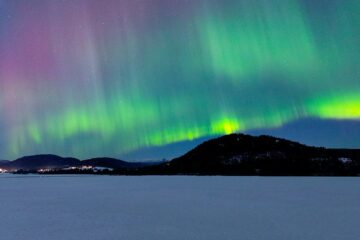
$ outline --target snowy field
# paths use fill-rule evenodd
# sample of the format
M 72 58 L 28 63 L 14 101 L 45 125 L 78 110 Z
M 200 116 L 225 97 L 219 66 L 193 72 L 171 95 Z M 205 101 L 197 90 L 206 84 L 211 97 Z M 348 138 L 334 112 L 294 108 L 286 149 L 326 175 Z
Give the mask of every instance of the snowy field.
M 206 177 L 172 176 L 126 177 L 112 176 L 28 176 L 0 175 L 0 240 L 152 240 L 170 240 L 174 239 L 185 240 L 199 239 L 204 240 L 224 240 L 228 239 L 241 240 L 321 240 L 351 240 L 360 239 L 360 178 L 312 178 L 278 177 Z

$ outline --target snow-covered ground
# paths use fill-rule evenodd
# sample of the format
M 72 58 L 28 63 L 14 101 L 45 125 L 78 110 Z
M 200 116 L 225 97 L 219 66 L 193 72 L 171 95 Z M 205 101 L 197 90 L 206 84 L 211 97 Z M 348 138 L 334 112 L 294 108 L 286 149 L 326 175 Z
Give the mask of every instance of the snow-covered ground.
M 0 175 L 0 240 L 7 240 L 133 240 L 170 240 L 174 239 L 185 240 L 197 239 L 206 240 L 224 240 L 229 239 L 240 240 L 295 240 L 351 240 L 360 239 L 360 178 L 327 178 L 263 177 L 221 177 L 159 176 L 122 177 L 116 176 L 28 176 Z

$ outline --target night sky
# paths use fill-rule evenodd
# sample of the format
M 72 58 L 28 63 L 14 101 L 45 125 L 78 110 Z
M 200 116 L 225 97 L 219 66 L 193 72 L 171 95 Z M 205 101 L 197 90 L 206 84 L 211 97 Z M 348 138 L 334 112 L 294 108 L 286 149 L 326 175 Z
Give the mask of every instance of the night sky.
M 245 132 L 257 134 L 270 134 L 310 144 L 332 147 L 360 147 L 360 0 L 143 0 L 0 0 L 0 159 L 13 159 L 24 155 L 47 153 L 83 158 L 104 156 L 134 159 L 167 158 L 184 152 L 202 140 L 234 132 Z

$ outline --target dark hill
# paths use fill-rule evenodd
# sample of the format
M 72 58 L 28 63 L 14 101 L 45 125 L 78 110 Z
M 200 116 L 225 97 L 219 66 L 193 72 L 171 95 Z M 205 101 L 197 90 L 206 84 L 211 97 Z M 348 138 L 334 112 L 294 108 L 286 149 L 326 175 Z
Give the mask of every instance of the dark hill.
M 64 158 L 56 155 L 46 154 L 42 154 L 40 155 L 26 156 L 13 161 L 9 162 L 6 164 L 6 168 L 11 170 L 15 169 L 30 170 L 37 170 L 43 168 L 60 168 L 72 166 L 77 166 L 80 164 L 80 160 L 79 160 L 75 158 Z
M 10 161 L 4 160 L 0 160 L 0 168 L 2 168 L 6 166 L 9 162 Z
M 360 149 L 330 149 L 308 146 L 283 139 L 267 136 L 261 136 L 257 137 L 241 134 L 232 134 L 207 141 L 201 144 L 184 155 L 169 162 L 151 162 L 145 163 L 137 162 L 127 162 L 111 158 L 95 158 L 82 161 L 75 158 L 64 158 L 54 155 L 39 155 L 23 157 L 11 162 L 7 161 L 0 161 L 0 167 L 10 170 L 15 170 L 22 169 L 26 171 L 31 170 L 37 170 L 43 168 L 51 168 L 56 169 L 74 166 L 89 165 L 94 166 L 114 168 L 115 169 L 111 174 L 141 175 L 156 174 L 170 174 L 221 175 L 256 175 L 297 176 L 356 176 L 360 175 Z
M 86 165 L 101 167 L 105 167 L 117 169 L 138 168 L 151 165 L 160 164 L 155 162 L 127 162 L 120 160 L 112 158 L 95 158 L 81 161 L 75 158 L 64 158 L 56 155 L 46 154 L 39 155 L 27 156 L 17 159 L 13 161 L 0 161 L 0 168 L 4 168 L 8 170 L 16 170 L 33 171 L 46 168 L 55 169 L 59 169 L 69 167 L 75 167 L 79 166 Z
M 261 136 L 257 137 L 241 134 L 232 134 L 205 142 L 201 144 L 181 157 L 174 159 L 170 162 L 161 166 L 161 171 L 165 173 L 174 174 L 200 174 L 241 175 L 329 175 L 356 175 L 360 174 L 360 150 L 334 149 L 330 149 L 315 147 L 311 147 L 298 143 L 278 138 L 267 136 Z

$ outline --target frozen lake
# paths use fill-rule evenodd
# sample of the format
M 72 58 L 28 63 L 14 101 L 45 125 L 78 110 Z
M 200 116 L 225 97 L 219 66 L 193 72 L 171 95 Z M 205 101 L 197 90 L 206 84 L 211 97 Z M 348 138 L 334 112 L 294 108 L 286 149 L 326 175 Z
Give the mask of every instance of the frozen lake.
M 360 178 L 310 178 L 282 177 L 217 177 L 167 176 L 143 176 L 137 177 L 111 176 L 39 176 L 0 175 L 0 240 L 161 240 L 170 240 L 174 239 L 185 240 L 197 239 L 206 240 L 224 240 L 229 239 L 240 240 L 311 240 L 349 240 L 360 239 L 359 221 L 360 217 Z

